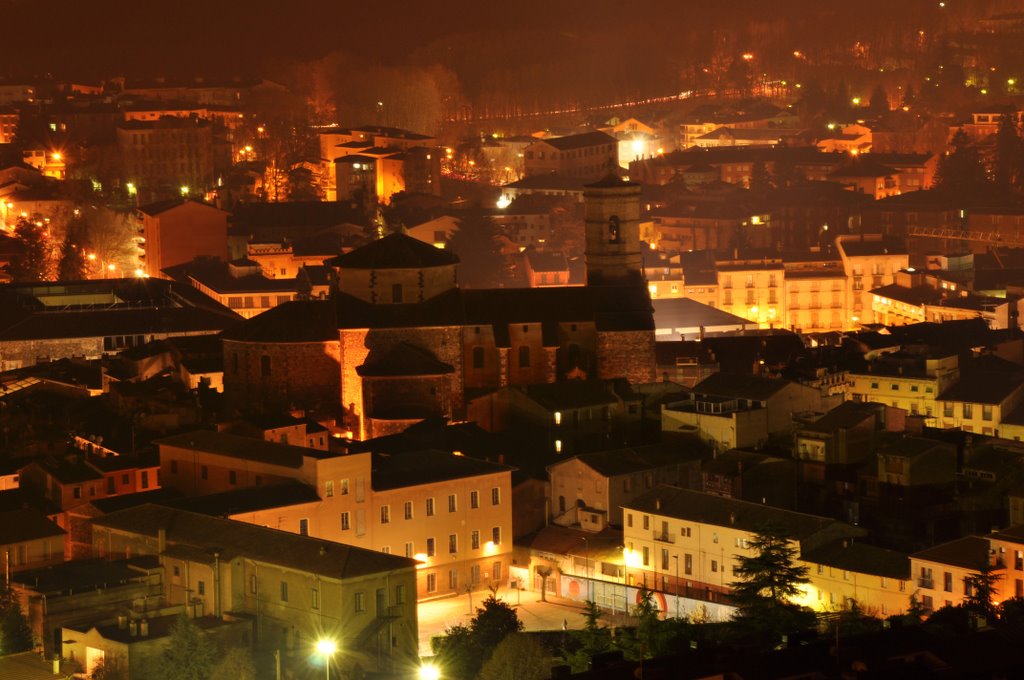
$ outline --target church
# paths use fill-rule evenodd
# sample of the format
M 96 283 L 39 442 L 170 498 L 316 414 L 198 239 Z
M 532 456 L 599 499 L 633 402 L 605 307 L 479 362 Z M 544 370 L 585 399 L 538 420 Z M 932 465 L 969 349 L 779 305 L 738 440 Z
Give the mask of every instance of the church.
M 329 299 L 291 302 L 274 308 L 223 333 L 225 394 L 231 407 L 243 412 L 301 409 L 311 413 L 340 412 L 354 439 L 366 439 L 396 433 L 428 417 L 464 419 L 467 401 L 506 386 L 540 384 L 566 380 L 625 378 L 636 384 L 655 380 L 655 340 L 653 312 L 641 265 L 639 185 L 611 176 L 585 187 L 585 213 L 587 284 L 578 287 L 472 290 L 459 288 L 456 255 L 402 234 L 393 234 L 325 262 L 334 272 L 334 288 Z

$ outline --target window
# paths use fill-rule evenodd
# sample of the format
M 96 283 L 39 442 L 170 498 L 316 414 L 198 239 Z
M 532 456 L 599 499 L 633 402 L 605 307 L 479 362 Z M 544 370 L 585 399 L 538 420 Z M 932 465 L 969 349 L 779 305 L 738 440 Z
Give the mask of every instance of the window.
M 254 595 L 258 593 L 258 578 L 254 575 L 250 575 L 250 593 Z
M 435 541 L 434 537 L 428 537 L 426 543 L 426 553 L 428 557 L 432 557 L 436 554 Z
M 964 419 L 973 419 L 973 405 L 965 402 L 962 406 L 962 415 Z
M 414 555 L 414 544 L 411 542 L 407 542 L 405 545 L 405 556 L 408 558 L 412 558 Z
M 448 550 L 451 555 L 457 553 L 458 547 L 458 542 L 456 534 L 450 534 L 448 538 Z
M 993 409 L 991 405 L 986 404 L 982 406 L 982 419 L 986 421 L 991 421 L 993 418 Z
M 426 516 L 431 517 L 429 516 L 434 516 L 435 512 L 434 502 L 434 498 L 426 498 L 426 505 L 425 503 L 426 512 Z
M 500 502 L 500 491 L 499 487 L 493 487 L 491 491 L 491 497 L 492 505 L 498 505 Z
M 480 548 L 480 534 L 479 530 L 473 530 L 471 533 L 471 549 L 476 550 Z
M 334 493 L 334 484 L 333 480 L 329 480 L 325 482 L 325 497 L 333 497 Z
M 409 520 L 413 518 L 413 505 L 412 501 L 406 501 L 404 504 L 404 519 Z
M 501 580 L 502 576 L 502 564 L 499 560 L 493 563 L 492 568 L 491 578 L 493 581 L 497 581 Z
M 308 525 L 308 519 L 303 518 L 299 520 L 299 534 L 303 536 L 309 536 Z
M 341 530 L 346 531 L 350 529 L 350 516 L 349 512 L 342 512 L 340 518 Z
M 269 377 L 271 374 L 271 358 L 266 355 L 262 355 L 260 361 L 260 371 L 262 377 Z
M 359 613 L 365 611 L 365 591 L 356 591 L 355 593 L 354 606 L 355 612 Z
M 437 588 L 436 583 L 436 573 L 428 573 L 426 577 L 426 590 L 431 593 L 436 591 Z
M 344 496 L 349 494 L 349 480 L 347 479 L 340 480 L 339 491 L 340 495 Z
M 631 513 L 627 513 L 626 516 L 627 527 L 632 529 L 633 525 L 633 516 Z
M 146 469 L 141 472 L 141 481 L 140 486 L 144 489 L 149 488 L 149 473 Z
M 642 519 L 643 521 L 643 527 L 644 531 L 649 530 L 650 518 L 649 516 L 645 515 L 644 515 Z
M 454 590 L 458 588 L 458 572 L 454 569 L 450 569 L 448 573 L 449 581 L 449 589 Z
M 405 600 L 405 586 L 401 584 L 397 584 L 395 588 L 395 604 L 399 605 L 404 604 Z
M 197 591 L 198 595 L 205 595 L 206 590 L 205 587 L 205 581 L 199 580 L 197 584 Z
M 455 494 L 450 494 L 448 497 L 448 510 L 450 513 L 457 511 L 457 498 Z
M 692 575 L 692 554 L 684 554 L 684 575 Z
M 470 585 L 474 585 L 480 582 L 480 566 L 475 564 L 471 566 L 470 577 Z
M 402 284 L 396 283 L 392 285 L 392 303 L 399 304 L 403 302 L 403 293 Z
M 642 550 L 642 561 L 644 566 L 649 566 L 650 560 L 650 551 L 648 546 L 644 546 Z
M 285 581 L 280 581 L 280 598 L 282 602 L 288 602 L 288 583 Z
M 499 545 L 501 542 L 501 530 L 500 526 L 492 527 L 492 541 L 495 545 Z
M 715 573 L 716 572 L 718 571 L 718 564 L 717 560 L 711 560 L 711 572 Z
M 484 352 L 484 348 L 480 347 L 475 347 L 472 351 L 472 367 L 475 369 L 483 369 L 485 357 Z
M 390 505 L 382 505 L 380 509 L 380 521 L 381 525 L 390 523 Z
M 470 503 L 471 509 L 475 509 L 479 508 L 479 491 L 473 490 L 470 494 Z
M 529 346 L 519 346 L 518 355 L 518 364 L 520 368 L 528 368 L 530 365 L 530 350 Z
M 320 607 L 319 598 L 319 593 L 318 589 L 314 588 L 311 591 L 311 608 L 317 611 Z
M 952 592 L 953 584 L 952 573 L 948 572 L 944 572 L 943 577 L 943 588 L 945 592 Z

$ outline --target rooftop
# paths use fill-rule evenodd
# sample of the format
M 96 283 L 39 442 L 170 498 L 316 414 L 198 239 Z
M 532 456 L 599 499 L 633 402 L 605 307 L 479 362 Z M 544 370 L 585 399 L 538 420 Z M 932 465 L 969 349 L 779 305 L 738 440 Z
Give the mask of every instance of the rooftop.
M 458 263 L 458 257 L 446 250 L 438 248 L 402 233 L 393 233 L 383 238 L 327 261 L 325 264 L 344 269 L 415 269 L 453 265 Z
M 439 450 L 426 450 L 401 453 L 373 453 L 371 481 L 373 489 L 379 491 L 467 478 L 510 472 L 513 468 L 503 465 Z
M 207 430 L 197 430 L 155 440 L 154 443 L 162 447 L 175 447 L 234 458 L 298 469 L 302 467 L 305 458 L 328 458 L 336 455 L 325 451 L 270 442 L 261 439 Z
M 989 556 L 990 545 L 987 538 L 976 536 L 969 536 L 935 546 L 912 554 L 912 558 L 975 570 L 979 570 L 990 563 Z

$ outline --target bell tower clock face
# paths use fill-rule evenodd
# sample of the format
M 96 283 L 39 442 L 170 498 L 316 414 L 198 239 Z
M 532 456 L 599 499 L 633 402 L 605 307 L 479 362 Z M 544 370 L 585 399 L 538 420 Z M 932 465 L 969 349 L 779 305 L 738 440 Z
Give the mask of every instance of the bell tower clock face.
M 620 229 L 620 222 L 617 215 L 612 215 L 608 221 L 608 243 L 617 244 L 621 242 Z

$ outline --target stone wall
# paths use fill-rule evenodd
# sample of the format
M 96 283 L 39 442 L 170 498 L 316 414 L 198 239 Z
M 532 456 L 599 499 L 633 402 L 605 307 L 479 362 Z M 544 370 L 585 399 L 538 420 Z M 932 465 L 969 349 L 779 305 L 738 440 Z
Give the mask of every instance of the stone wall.
M 337 404 L 340 391 L 341 351 L 339 342 L 301 343 L 253 343 L 224 340 L 224 390 L 230 406 L 237 409 L 259 411 L 270 408 L 296 406 L 312 408 Z M 263 357 L 269 358 L 269 374 L 264 376 Z
M 655 337 L 653 331 L 597 331 L 597 349 L 598 379 L 625 378 L 634 384 L 654 382 L 656 376 Z

